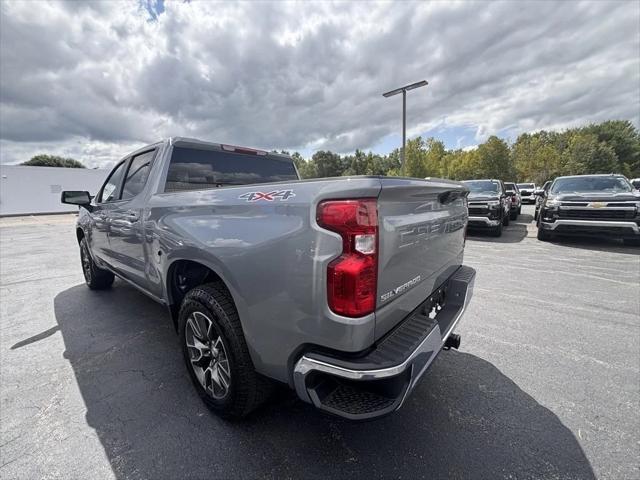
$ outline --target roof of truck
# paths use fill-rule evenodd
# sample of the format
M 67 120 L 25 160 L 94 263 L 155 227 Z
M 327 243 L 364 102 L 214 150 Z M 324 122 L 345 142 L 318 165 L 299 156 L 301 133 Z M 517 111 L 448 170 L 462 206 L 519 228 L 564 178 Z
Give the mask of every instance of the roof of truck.
M 567 178 L 571 178 L 592 177 L 622 177 L 626 178 L 624 175 L 620 174 L 611 173 L 609 174 L 594 174 L 576 175 L 560 176 L 555 178 L 554 180 Z
M 169 145 L 184 144 L 204 146 L 214 147 L 214 148 L 223 150 L 233 148 L 248 150 L 263 153 L 270 156 L 276 156 L 281 157 L 284 159 L 291 159 L 291 155 L 268 151 L 269 150 L 259 149 L 253 147 L 239 146 L 241 145 L 224 144 L 187 137 L 175 136 L 165 140 Z

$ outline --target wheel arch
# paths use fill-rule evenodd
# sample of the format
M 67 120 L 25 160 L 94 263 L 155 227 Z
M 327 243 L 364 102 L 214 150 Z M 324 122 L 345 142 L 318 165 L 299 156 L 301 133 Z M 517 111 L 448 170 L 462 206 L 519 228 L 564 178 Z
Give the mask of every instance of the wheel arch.
M 192 289 L 197 286 L 207 283 L 215 282 L 221 284 L 229 294 L 240 315 L 239 307 L 236 296 L 229 284 L 216 268 L 207 262 L 184 258 L 175 258 L 168 266 L 165 277 L 165 288 L 167 303 L 169 307 L 174 325 L 177 331 L 178 323 L 178 316 L 181 302 L 185 295 Z

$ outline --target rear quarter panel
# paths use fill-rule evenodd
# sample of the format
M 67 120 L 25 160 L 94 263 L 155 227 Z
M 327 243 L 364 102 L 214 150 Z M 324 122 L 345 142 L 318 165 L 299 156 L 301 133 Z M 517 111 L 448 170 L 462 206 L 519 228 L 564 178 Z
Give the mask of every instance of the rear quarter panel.
M 318 202 L 324 199 L 374 197 L 380 193 L 380 178 L 343 178 L 276 184 L 266 184 L 172 193 L 157 194 L 151 197 L 145 220 L 146 238 L 154 261 L 150 262 L 148 275 L 155 279 L 157 291 L 167 297 L 165 279 L 171 264 L 180 259 L 194 260 L 208 266 L 221 277 L 231 292 L 240 316 L 245 336 L 256 368 L 259 372 L 282 381 L 289 381 L 288 363 L 292 354 L 304 343 L 312 343 L 346 351 L 360 351 L 373 343 L 375 314 L 357 319 L 351 319 L 333 314 L 326 305 L 326 265 L 341 252 L 342 244 L 339 235 L 316 227 L 315 215 Z M 292 195 L 286 198 L 250 200 L 250 193 L 265 193 L 290 189 Z

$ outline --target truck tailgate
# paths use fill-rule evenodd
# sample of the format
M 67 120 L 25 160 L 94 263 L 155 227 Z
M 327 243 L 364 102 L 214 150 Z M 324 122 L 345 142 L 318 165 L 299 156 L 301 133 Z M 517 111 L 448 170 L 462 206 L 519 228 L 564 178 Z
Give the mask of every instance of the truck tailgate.
M 386 178 L 381 180 L 382 188 L 378 199 L 379 253 L 375 339 L 380 338 L 416 308 L 462 264 L 467 213 L 466 204 L 467 189 L 461 183 L 438 179 L 426 180 L 399 178 Z

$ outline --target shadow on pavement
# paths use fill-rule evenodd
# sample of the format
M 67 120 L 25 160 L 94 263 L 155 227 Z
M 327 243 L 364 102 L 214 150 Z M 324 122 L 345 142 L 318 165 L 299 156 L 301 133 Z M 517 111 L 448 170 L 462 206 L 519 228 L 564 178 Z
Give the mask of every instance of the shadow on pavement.
M 192 388 L 180 354 L 177 337 L 165 309 L 118 280 L 111 291 L 94 292 L 81 285 L 62 291 L 55 299 L 55 314 L 66 348 L 64 355 L 72 366 L 87 409 L 86 420 L 97 433 L 117 479 L 154 478 L 344 478 L 348 477 L 441 478 L 595 478 L 590 465 L 572 432 L 550 411 L 542 406 L 488 362 L 470 354 L 444 351 L 399 412 L 377 421 L 355 424 L 321 414 L 297 399 L 287 390 L 244 422 L 225 422 L 206 410 Z
M 631 255 L 640 255 L 640 247 L 636 246 L 624 245 L 620 240 L 611 238 L 601 237 L 588 237 L 566 236 L 558 236 L 549 242 L 560 247 L 571 248 L 607 252 L 612 252 Z

